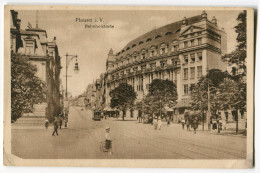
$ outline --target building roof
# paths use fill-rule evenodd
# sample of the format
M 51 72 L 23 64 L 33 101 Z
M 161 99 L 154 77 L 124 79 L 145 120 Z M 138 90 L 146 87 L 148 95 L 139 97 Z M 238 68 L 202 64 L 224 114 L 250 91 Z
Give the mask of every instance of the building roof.
M 177 39 L 180 33 L 179 31 L 180 31 L 182 24 L 182 20 L 175 22 L 161 27 L 157 29 L 155 29 L 147 33 L 142 35 L 128 43 L 120 52 L 119 57 L 124 56 L 128 54 L 131 54 L 144 48 L 148 48 L 154 45 L 156 45 L 165 42 L 171 42 L 176 39 Z M 189 18 L 187 18 L 187 25 L 190 25 L 201 21 L 201 15 L 199 15 Z M 143 43 L 139 45 L 142 41 Z M 124 51 L 123 53 L 121 52 Z

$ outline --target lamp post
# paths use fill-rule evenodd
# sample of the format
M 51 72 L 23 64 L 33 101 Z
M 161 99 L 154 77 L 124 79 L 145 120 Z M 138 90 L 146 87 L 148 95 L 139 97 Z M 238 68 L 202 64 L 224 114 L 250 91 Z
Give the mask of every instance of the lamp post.
M 77 60 L 78 56 L 76 55 L 69 55 L 67 52 L 66 54 L 66 77 L 65 75 L 66 79 L 66 86 L 65 95 L 66 105 L 64 105 L 65 111 L 65 127 L 67 127 L 68 117 L 68 111 L 69 113 L 68 106 L 69 106 L 68 101 L 67 83 L 68 79 L 67 81 L 68 75 L 68 68 L 69 64 L 72 59 L 76 58 L 75 66 L 74 68 L 74 72 L 77 73 L 79 72 L 79 69 Z
M 79 72 L 79 69 L 77 60 L 78 56 L 76 55 L 69 55 L 67 52 L 66 55 L 66 77 L 65 75 L 66 79 L 66 88 L 65 95 L 65 99 L 68 100 L 67 84 L 68 78 L 67 80 L 68 76 L 67 74 L 68 72 L 68 68 L 69 64 L 72 59 L 76 58 L 75 67 L 74 68 L 74 72 L 77 73 Z

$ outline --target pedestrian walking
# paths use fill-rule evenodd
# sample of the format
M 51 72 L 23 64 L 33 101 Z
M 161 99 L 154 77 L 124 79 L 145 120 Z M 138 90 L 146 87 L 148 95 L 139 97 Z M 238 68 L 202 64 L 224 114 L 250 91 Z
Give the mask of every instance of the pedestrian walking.
M 167 116 L 166 121 L 167 119 L 167 126 L 171 125 L 170 124 L 170 116 Z
M 181 121 L 182 127 L 184 131 L 185 121 L 182 117 Z
M 157 130 L 158 120 L 158 118 L 155 114 L 153 120 L 154 130 Z
M 112 155 L 112 141 L 110 135 L 110 127 L 106 127 L 105 137 L 106 143 L 105 147 L 106 147 L 107 150 L 109 155 Z
M 160 130 L 161 128 L 162 123 L 161 122 L 161 116 L 158 116 L 158 120 L 157 129 Z
M 54 132 L 53 130 L 52 136 L 54 136 L 55 132 L 58 137 L 58 119 L 56 116 L 55 119 L 53 123 L 54 127 Z
M 198 118 L 196 116 L 193 121 L 194 134 L 196 134 L 196 130 L 198 127 Z
M 45 125 L 46 129 L 48 129 L 49 123 L 48 119 L 46 117 L 45 121 Z
M 189 117 L 186 121 L 187 130 L 190 131 L 190 126 Z
M 60 130 L 62 125 L 63 119 L 60 115 L 59 120 L 59 124 Z

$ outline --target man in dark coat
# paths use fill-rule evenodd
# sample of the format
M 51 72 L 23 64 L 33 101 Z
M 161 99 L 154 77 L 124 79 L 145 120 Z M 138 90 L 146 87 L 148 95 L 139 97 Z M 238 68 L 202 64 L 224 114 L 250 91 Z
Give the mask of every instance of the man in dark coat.
M 196 134 L 196 130 L 198 127 L 198 118 L 196 116 L 193 121 L 194 134 Z
M 54 132 L 53 130 L 52 136 L 54 136 L 55 132 L 58 137 L 58 125 L 59 127 L 58 123 L 58 119 L 56 116 L 55 119 L 53 123 L 54 127 Z

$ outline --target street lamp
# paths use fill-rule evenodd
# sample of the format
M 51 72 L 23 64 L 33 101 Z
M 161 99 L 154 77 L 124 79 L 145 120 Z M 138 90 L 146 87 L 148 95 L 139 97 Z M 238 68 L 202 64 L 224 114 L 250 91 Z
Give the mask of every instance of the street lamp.
M 67 84 L 68 79 L 67 78 L 68 77 L 67 73 L 69 64 L 72 59 L 76 58 L 75 67 L 74 68 L 74 72 L 77 73 L 79 72 L 79 69 L 77 60 L 78 56 L 76 55 L 70 55 L 67 53 L 66 52 L 66 90 L 65 95 L 66 101 L 68 99 Z

